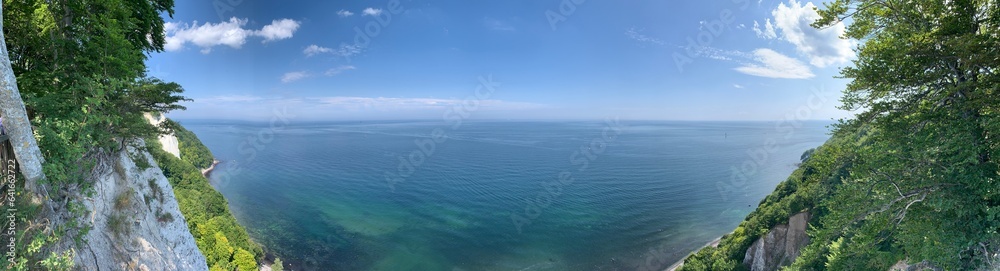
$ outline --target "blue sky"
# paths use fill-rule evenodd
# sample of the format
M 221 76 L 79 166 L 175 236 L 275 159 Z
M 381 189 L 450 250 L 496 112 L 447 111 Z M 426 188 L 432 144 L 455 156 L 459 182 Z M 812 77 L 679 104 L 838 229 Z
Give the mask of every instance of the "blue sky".
M 181 119 L 262 119 L 283 111 L 302 120 L 440 119 L 447 111 L 465 105 L 470 118 L 497 119 L 601 119 L 605 118 L 683 120 L 777 120 L 790 118 L 825 119 L 848 117 L 852 114 L 835 108 L 846 80 L 832 78 L 854 58 L 852 42 L 838 39 L 842 25 L 818 31 L 807 26 L 816 16 L 812 8 L 820 2 L 736 0 L 710 1 L 615 1 L 583 0 L 467 1 L 370 0 L 366 1 L 281 1 L 221 0 L 207 1 L 178 0 L 173 18 L 167 18 L 167 51 L 153 54 L 148 62 L 149 75 L 180 83 L 194 102 L 185 103 L 189 110 L 172 112 L 169 116 Z M 495 86 L 489 97 L 475 97 L 482 78 L 490 78 Z

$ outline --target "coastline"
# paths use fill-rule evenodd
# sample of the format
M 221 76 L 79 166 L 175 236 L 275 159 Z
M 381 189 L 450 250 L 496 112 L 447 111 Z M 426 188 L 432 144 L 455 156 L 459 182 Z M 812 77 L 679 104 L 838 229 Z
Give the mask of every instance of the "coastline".
M 695 250 L 690 253 L 682 259 L 676 262 L 665 269 L 664 271 L 675 271 L 680 268 L 683 264 L 685 259 L 691 255 L 707 247 L 718 247 L 719 243 L 724 235 L 716 238 L 714 240 Z
M 210 167 L 201 170 L 202 175 L 206 178 L 208 178 L 213 170 L 214 170 L 217 164 L 221 163 L 222 162 L 213 158 L 213 161 Z

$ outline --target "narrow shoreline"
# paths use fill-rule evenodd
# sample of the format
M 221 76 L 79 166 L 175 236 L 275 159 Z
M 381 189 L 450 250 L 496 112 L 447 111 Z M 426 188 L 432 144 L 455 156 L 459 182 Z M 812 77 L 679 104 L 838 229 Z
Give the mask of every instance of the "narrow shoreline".
M 718 247 L 719 244 L 723 236 L 719 236 L 712 241 L 693 251 L 680 260 L 671 265 L 664 270 L 665 271 L 675 271 L 680 268 L 683 264 L 685 259 L 691 255 L 707 247 Z
M 209 177 L 211 173 L 215 168 L 217 164 L 221 163 L 221 161 L 214 159 L 210 167 L 201 170 L 202 175 L 207 178 Z

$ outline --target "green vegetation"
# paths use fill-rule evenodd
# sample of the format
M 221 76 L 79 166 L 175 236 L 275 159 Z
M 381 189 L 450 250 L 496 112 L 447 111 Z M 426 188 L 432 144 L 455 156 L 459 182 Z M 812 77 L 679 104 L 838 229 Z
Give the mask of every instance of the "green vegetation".
M 189 162 L 197 168 L 202 169 L 210 167 L 214 160 L 213 156 L 206 146 L 204 146 L 194 133 L 186 129 L 174 121 L 168 119 L 166 122 L 166 127 L 174 131 L 174 134 L 178 140 L 178 145 L 182 159 Z
M 862 111 L 856 118 L 836 124 L 834 138 L 812 153 L 803 154 L 803 164 L 752 212 L 733 233 L 724 237 L 718 248 L 706 248 L 688 258 L 683 270 L 740 270 L 746 248 L 771 227 L 799 211 L 812 211 L 810 243 L 789 269 L 796 270 L 886 270 L 897 261 L 907 259 L 911 262 L 926 260 L 935 266 L 949 270 L 996 268 L 996 254 L 1000 251 L 1000 166 L 994 158 L 1000 156 L 1000 117 L 1000 78 L 996 74 L 1000 61 L 1000 2 L 980 0 L 938 1 L 862 1 L 836 0 L 818 12 L 823 16 L 813 26 L 825 27 L 851 17 L 845 37 L 860 41 L 854 66 L 842 69 L 841 76 L 852 80 L 845 91 L 842 108 Z
M 274 262 L 271 266 L 271 270 L 274 271 L 283 271 L 283 264 L 280 258 L 275 258 Z
M 77 1 L 3 0 L 3 29 L 8 47 L 8 55 L 44 160 L 43 170 L 47 178 L 39 182 L 46 197 L 59 206 L 31 206 L 28 199 L 18 201 L 17 215 L 16 240 L 32 240 L 17 242 L 15 249 L 16 258 L 12 263 L 5 257 L 0 257 L 0 266 L 12 270 L 64 270 L 73 263 L 65 253 L 52 253 L 47 247 L 64 236 L 75 236 L 78 245 L 82 243 L 81 236 L 88 231 L 90 226 L 75 220 L 54 226 L 47 220 L 31 221 L 44 209 L 71 210 L 75 217 L 84 217 L 77 195 L 86 195 L 93 192 L 88 176 L 98 160 L 110 158 L 133 139 L 155 135 L 162 131 L 148 124 L 142 117 L 143 112 L 164 112 L 184 108 L 176 103 L 186 99 L 179 95 L 183 90 L 179 85 L 149 77 L 145 74 L 147 53 L 163 50 L 164 42 L 162 14 L 172 15 L 173 0 L 126 1 L 121 0 Z
M 208 265 L 214 270 L 234 270 L 240 266 L 245 267 L 252 262 L 256 267 L 256 259 L 262 258 L 263 254 L 262 248 L 250 240 L 249 236 L 244 228 L 238 224 L 228 208 L 228 204 L 221 194 L 212 187 L 209 182 L 193 164 L 182 154 L 182 160 L 164 151 L 158 142 L 150 137 L 147 141 L 147 148 L 171 184 L 183 215 L 198 246 L 208 261 Z M 194 149 L 205 149 L 207 161 L 212 161 L 211 153 L 195 138 L 187 143 Z M 239 251 L 247 252 L 240 255 Z M 175 122 L 173 126 L 180 127 Z

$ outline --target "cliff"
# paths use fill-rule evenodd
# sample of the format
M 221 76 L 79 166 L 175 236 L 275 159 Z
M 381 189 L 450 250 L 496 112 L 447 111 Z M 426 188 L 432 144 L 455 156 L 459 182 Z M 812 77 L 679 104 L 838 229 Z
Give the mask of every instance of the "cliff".
M 777 225 L 762 237 L 757 239 L 746 252 L 744 258 L 743 263 L 750 271 L 756 271 L 777 270 L 781 267 L 790 265 L 800 254 L 800 250 L 809 243 L 809 238 L 806 233 L 810 216 L 809 212 L 803 212 L 791 216 L 787 224 L 783 224 Z
M 98 167 L 93 176 L 94 194 L 82 199 L 85 217 L 72 218 L 92 227 L 82 235 L 84 241 L 82 246 L 75 246 L 71 238 L 64 238 L 59 245 L 62 250 L 75 250 L 74 262 L 76 270 L 208 270 L 206 260 L 200 252 L 192 235 L 188 230 L 185 218 L 181 213 L 171 185 L 145 148 L 127 147 L 125 151 L 120 152 Z
M 166 134 L 158 136 L 158 141 L 162 147 L 164 151 L 173 155 L 178 158 L 181 158 L 179 143 L 178 139 L 173 131 Z M 144 113 L 144 116 L 148 122 L 154 126 L 160 126 L 164 122 L 168 120 L 164 115 L 160 114 L 155 115 L 148 113 Z

